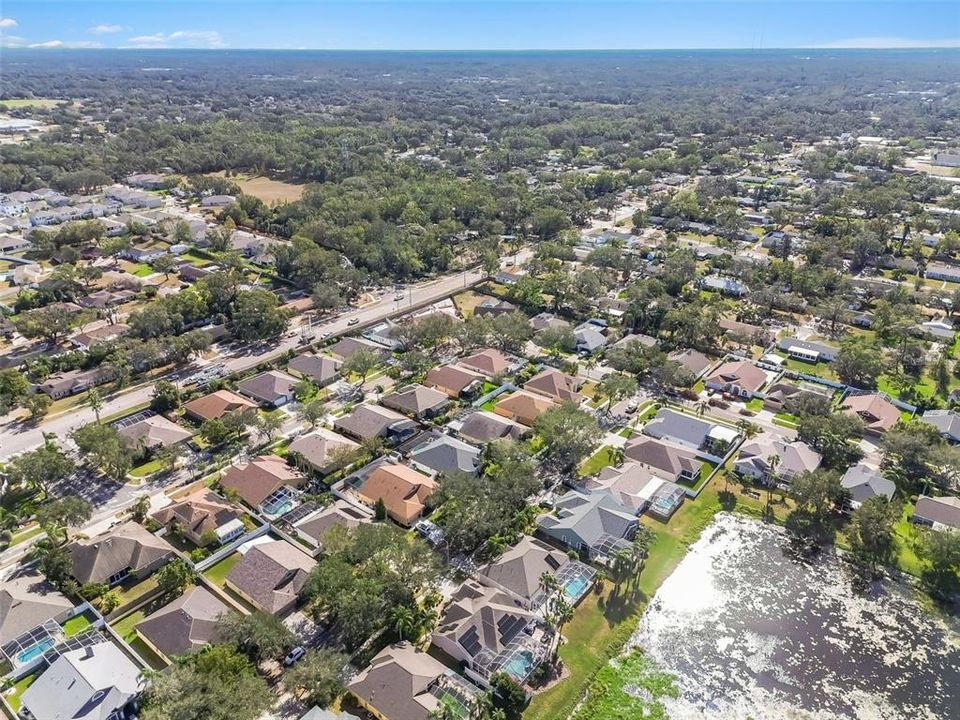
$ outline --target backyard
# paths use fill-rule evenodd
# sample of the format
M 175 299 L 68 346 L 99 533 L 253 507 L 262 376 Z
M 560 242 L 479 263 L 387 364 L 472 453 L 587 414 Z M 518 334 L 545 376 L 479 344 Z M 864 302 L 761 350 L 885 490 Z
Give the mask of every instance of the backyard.
M 205 577 L 220 588 L 224 588 L 226 577 L 230 571 L 242 558 L 241 554 L 235 552 L 217 563 L 203 572 L 204 577 Z
M 167 665 L 136 633 L 135 626 L 147 617 L 143 609 L 131 613 L 113 625 L 114 631 L 123 638 L 138 655 L 154 670 L 161 670 Z

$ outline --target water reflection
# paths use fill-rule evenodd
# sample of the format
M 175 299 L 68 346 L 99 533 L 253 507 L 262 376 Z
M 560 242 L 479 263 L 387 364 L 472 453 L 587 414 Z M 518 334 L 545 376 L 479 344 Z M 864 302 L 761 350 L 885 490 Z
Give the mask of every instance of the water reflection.
M 866 594 L 853 591 L 841 562 L 832 553 L 801 561 L 790 554 L 782 531 L 747 518 L 721 513 L 661 588 L 645 613 L 634 639 L 665 668 L 677 675 L 682 697 L 667 704 L 672 720 L 700 718 L 735 720 L 800 719 L 923 720 L 960 718 L 960 623 L 930 614 L 914 599 L 909 588 L 893 581 L 874 585 Z

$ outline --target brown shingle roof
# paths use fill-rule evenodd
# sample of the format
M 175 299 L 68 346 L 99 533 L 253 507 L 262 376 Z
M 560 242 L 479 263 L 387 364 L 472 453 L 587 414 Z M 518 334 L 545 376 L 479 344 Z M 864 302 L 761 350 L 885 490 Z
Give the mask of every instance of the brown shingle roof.
M 210 490 L 202 489 L 177 502 L 163 508 L 154 514 L 153 518 L 163 526 L 175 520 L 194 535 L 199 536 L 208 531 L 213 531 L 229 522 L 242 516 L 243 512 L 231 503 Z
M 448 365 L 434 368 L 428 372 L 424 381 L 425 385 L 441 390 L 451 397 L 457 397 L 467 388 L 474 383 L 482 383 L 484 379 L 483 375 L 463 366 L 455 365 Z
M 258 408 L 255 403 L 242 396 L 227 390 L 219 390 L 186 403 L 183 408 L 187 413 L 203 420 L 218 419 L 229 413 Z
M 155 415 L 118 429 L 119 434 L 139 444 L 146 448 L 167 447 L 188 439 L 192 436 L 192 432 L 160 415 Z
M 309 378 L 320 384 L 325 384 L 331 381 L 336 377 L 342 362 L 329 356 L 309 354 L 302 354 L 292 359 L 288 364 L 288 370 Z
M 324 471 L 331 466 L 338 450 L 356 448 L 360 446 L 353 441 L 326 428 L 319 428 L 309 433 L 297 437 L 288 448 L 290 453 L 297 453 L 318 471 Z
M 282 540 L 252 546 L 227 575 L 227 581 L 257 603 L 264 611 L 274 614 L 281 612 L 293 606 L 310 570 L 316 563 L 310 556 Z
M 260 402 L 272 404 L 279 399 L 292 397 L 294 388 L 299 381 L 290 375 L 276 370 L 270 370 L 238 383 L 237 388 L 244 394 Z
M 579 384 L 577 379 L 552 368 L 548 368 L 536 375 L 524 384 L 523 388 L 558 401 L 570 400 L 578 405 L 583 398 L 576 390 Z
M 403 389 L 384 397 L 381 402 L 388 407 L 412 414 L 418 417 L 441 408 L 447 404 L 449 400 L 446 394 L 437 390 L 417 384 Z
M 427 720 L 431 712 L 439 707 L 439 699 L 428 691 L 434 682 L 449 669 L 431 656 L 405 642 L 383 649 L 348 686 L 348 690 L 367 705 L 375 708 L 380 715 L 391 720 Z
M 880 395 L 873 394 L 850 396 L 843 401 L 843 407 L 847 414 L 855 414 L 863 420 L 869 430 L 876 432 L 884 432 L 892 428 L 900 418 L 900 412 L 898 408 Z
M 257 507 L 276 490 L 285 485 L 298 486 L 303 482 L 303 476 L 286 464 L 285 460 L 275 455 L 263 455 L 248 463 L 232 466 L 221 478 L 222 487 L 235 490 L 244 501 L 252 507 Z
M 487 348 L 462 359 L 459 364 L 490 377 L 509 370 L 510 365 L 510 360 L 503 353 L 496 349 L 492 348 Z
M 540 414 L 558 406 L 553 401 L 545 397 L 520 390 L 513 393 L 507 397 L 497 402 L 493 410 L 498 414 L 513 418 L 525 424 L 531 424 Z
M 357 495 L 365 502 L 372 505 L 379 499 L 383 501 L 389 515 L 400 524 L 409 525 L 419 517 L 425 508 L 425 503 L 438 487 L 435 481 L 407 466 L 399 464 L 386 464 L 378 467 L 366 478 L 357 490 Z
M 206 645 L 217 642 L 219 638 L 217 623 L 220 616 L 229 614 L 229 608 L 204 587 L 196 586 L 185 591 L 183 595 L 150 615 L 135 626 L 136 630 L 151 644 L 168 658 L 195 652 L 201 649 Z

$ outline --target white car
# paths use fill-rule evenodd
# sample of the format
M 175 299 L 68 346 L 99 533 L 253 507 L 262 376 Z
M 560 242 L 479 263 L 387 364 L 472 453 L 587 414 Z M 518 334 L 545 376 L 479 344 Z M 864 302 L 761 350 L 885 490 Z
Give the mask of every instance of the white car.
M 306 649 L 302 646 L 297 646 L 290 651 L 283 661 L 284 666 L 290 667 L 303 658 L 306 653 Z
M 396 301 L 400 301 L 404 299 L 405 295 L 403 292 L 402 292 L 395 294 L 395 299 Z
M 348 320 L 347 325 L 351 326 L 355 325 L 359 323 L 359 318 L 355 317 Z

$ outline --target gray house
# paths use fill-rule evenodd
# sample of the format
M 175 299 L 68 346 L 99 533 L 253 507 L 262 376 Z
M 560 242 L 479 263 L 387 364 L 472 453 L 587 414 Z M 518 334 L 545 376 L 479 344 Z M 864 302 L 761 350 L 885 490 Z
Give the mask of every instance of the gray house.
M 584 493 L 573 491 L 567 493 L 556 503 L 553 514 L 542 515 L 537 522 L 539 531 L 549 538 L 580 552 L 589 558 L 604 561 L 619 548 L 628 546 L 637 528 L 637 517 L 631 509 L 623 505 L 608 492 Z
M 442 436 L 413 451 L 409 457 L 411 463 L 416 467 L 430 474 L 440 474 L 463 473 L 474 475 L 479 471 L 481 452 L 479 448 L 447 435 Z
M 850 506 L 855 509 L 867 500 L 873 497 L 883 496 L 891 500 L 896 490 L 894 482 L 880 475 L 878 471 L 862 463 L 850 467 L 841 478 L 841 487 L 848 493 Z
M 954 444 L 960 443 L 960 414 L 952 410 L 928 410 L 923 415 L 923 422 L 930 424 L 936 427 L 940 433 L 949 443 Z

